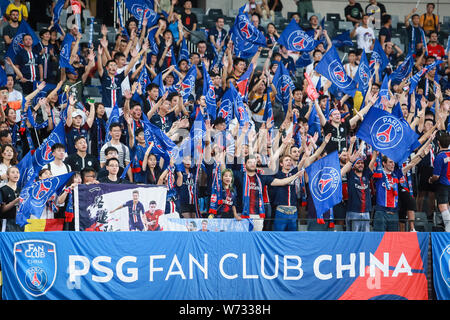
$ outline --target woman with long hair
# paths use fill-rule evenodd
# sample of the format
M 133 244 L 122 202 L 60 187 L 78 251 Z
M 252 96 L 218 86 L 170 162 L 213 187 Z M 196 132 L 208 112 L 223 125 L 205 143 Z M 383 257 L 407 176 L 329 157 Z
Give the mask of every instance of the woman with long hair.
M 0 146 L 0 187 L 4 185 L 8 182 L 7 170 L 18 163 L 18 154 L 15 148 L 10 144 L 7 144 Z

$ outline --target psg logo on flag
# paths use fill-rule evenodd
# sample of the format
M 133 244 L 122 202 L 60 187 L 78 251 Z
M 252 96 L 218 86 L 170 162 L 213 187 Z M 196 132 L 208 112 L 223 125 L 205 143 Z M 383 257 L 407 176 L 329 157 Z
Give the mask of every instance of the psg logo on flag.
M 16 242 L 14 245 L 14 267 L 17 279 L 24 290 L 29 294 L 35 297 L 43 295 L 52 287 L 55 281 L 57 270 L 56 247 L 54 243 L 40 240 L 25 240 L 27 241 Z
M 288 40 L 287 42 L 291 44 L 293 48 L 300 51 L 311 45 L 314 40 L 308 36 L 305 32 L 301 30 L 297 30 L 289 35 Z
M 338 189 L 340 184 L 340 172 L 336 169 L 332 167 L 325 167 L 318 171 L 311 180 L 311 191 L 314 197 L 320 201 L 324 201 L 331 197 Z
M 373 67 L 375 63 L 381 61 L 381 57 L 378 52 L 374 51 L 373 50 L 370 61 L 369 62 L 369 66 L 372 67 Z
M 150 20 L 153 20 L 149 18 L 156 15 L 156 13 L 152 10 L 145 10 L 145 8 L 143 8 L 141 4 L 133 4 L 130 11 L 132 12 L 133 16 L 134 16 L 139 19 L 141 19 L 144 12 L 147 11 L 145 17 L 143 17 L 147 19 Z
M 376 120 L 373 124 L 371 128 L 370 133 L 372 140 L 375 149 L 380 150 L 391 149 L 395 147 L 399 144 L 403 137 L 403 128 L 400 122 L 396 117 L 388 115 L 389 116 L 384 116 Z
M 245 17 L 241 16 L 239 16 L 239 18 L 238 27 L 241 33 L 241 35 L 245 36 L 246 39 L 250 39 L 251 38 L 253 34 L 253 30 L 250 28 L 249 27 L 249 22 Z
M 22 34 L 18 34 L 14 37 L 12 45 L 14 53 L 15 54 L 17 54 L 24 46 L 22 41 L 24 36 L 27 33 L 20 33 Z
M 340 62 L 336 60 L 334 60 L 329 64 L 328 69 L 329 74 L 333 81 L 331 81 L 341 88 L 345 88 L 347 87 L 352 83 L 349 81 L 347 81 L 348 79 L 347 75 Z
M 366 65 L 361 65 L 361 66 L 358 71 L 359 73 L 359 77 L 365 87 L 368 86 L 370 77 L 370 71 L 367 67 Z

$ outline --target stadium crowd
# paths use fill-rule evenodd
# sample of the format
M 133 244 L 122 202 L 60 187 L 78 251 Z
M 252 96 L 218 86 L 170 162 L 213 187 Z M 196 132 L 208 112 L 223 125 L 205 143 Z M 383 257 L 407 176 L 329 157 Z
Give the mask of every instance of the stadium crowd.
M 41 168 L 36 179 L 43 179 L 76 171 L 62 193 L 46 205 L 39 219 L 65 218 L 64 230 L 74 230 L 73 216 L 67 213 L 68 198 L 77 184 L 108 183 L 158 184 L 167 186 L 166 214 L 176 212 L 183 218 L 253 218 L 255 231 L 297 231 L 302 224 L 309 231 L 331 231 L 339 227 L 348 231 L 415 231 L 415 213 L 424 212 L 430 222 L 438 212 L 442 218 L 441 230 L 450 231 L 449 195 L 450 189 L 449 151 L 450 65 L 434 4 L 428 4 L 426 13 L 413 9 L 403 18 L 408 40 L 402 49 L 394 39 L 389 6 L 374 0 L 364 3 L 350 0 L 342 15 L 353 27 L 350 33 L 353 43 L 339 48 L 347 76 L 355 78 L 363 51 L 369 62 L 378 41 L 390 63 L 382 69 L 377 61 L 366 95 L 351 96 L 334 89 L 331 82 L 314 69 L 333 45 L 331 33 L 313 10 L 314 1 L 297 0 L 298 11 L 283 18 L 288 22 L 292 19 L 320 43 L 308 53 L 310 63 L 299 66 L 300 52 L 291 51 L 277 42 L 286 24 L 279 25 L 284 0 L 243 0 L 249 20 L 265 36 L 266 46 L 260 46 L 252 57 L 239 58 L 226 21 L 230 21 L 227 16 L 214 16 L 214 26 L 205 30 L 193 10 L 191 0 L 160 1 L 154 6 L 159 16 L 155 24 L 132 17 L 115 25 L 116 34 L 111 38 L 111 29 L 103 24 L 97 46 L 81 41 L 89 32 L 89 24 L 61 27 L 50 17 L 45 28 L 34 29 L 40 41 L 36 44 L 31 35 L 23 35 L 20 51 L 12 59 L 6 54 L 2 66 L 6 77 L 0 87 L 0 181 L 0 192 L 2 231 L 24 231 L 15 221 L 21 191 L 19 163 L 29 152 L 33 153 L 63 120 L 65 131 L 65 143 L 54 143 L 51 148 L 52 161 Z M 400 103 L 403 118 L 418 135 L 419 144 L 404 163 L 396 163 L 355 136 L 368 110 L 378 104 L 383 80 L 404 62 L 411 47 L 414 43 L 413 66 L 411 72 L 398 83 L 389 82 L 389 101 L 383 101 L 381 108 L 390 112 Z M 338 152 L 342 178 L 342 202 L 331 208 L 319 220 L 312 198 L 305 169 L 334 151 Z M 176 157 L 161 150 L 158 142 L 146 139 L 145 118 L 179 147 L 189 138 L 200 113 L 204 128 L 203 147 L 175 164 Z M 19 26 L 30 18 L 24 2 L 14 0 L 5 10 L 2 32 L 6 52 L 12 46 Z M 235 113 L 229 122 L 220 105 L 230 86 L 234 86 L 242 99 L 248 119 L 243 125 Z M 272 81 L 281 64 L 289 71 L 294 88 L 290 88 L 289 101 L 286 109 L 276 97 L 279 90 Z M 204 88 L 204 69 L 209 73 L 217 107 L 213 115 L 208 111 Z M 423 76 L 412 94 L 408 93 L 411 77 L 437 60 L 444 62 Z M 198 70 L 187 97 L 184 92 L 189 89 L 183 81 L 193 65 Z M 67 53 L 65 43 L 70 36 L 69 66 L 61 68 L 60 58 Z M 117 122 L 108 121 L 117 106 L 121 112 Z M 99 98 L 89 93 L 99 83 Z M 319 126 L 311 121 L 313 114 L 317 115 Z M 198 40 L 199 32 L 204 32 L 206 38 Z M 148 73 L 148 81 L 141 81 L 144 73 Z M 50 1 L 52 13 L 57 1 Z M 187 55 L 183 43 L 190 43 Z M 273 117 L 268 114 L 269 103 L 272 107 Z M 70 2 L 66 0 L 62 10 L 66 10 Z

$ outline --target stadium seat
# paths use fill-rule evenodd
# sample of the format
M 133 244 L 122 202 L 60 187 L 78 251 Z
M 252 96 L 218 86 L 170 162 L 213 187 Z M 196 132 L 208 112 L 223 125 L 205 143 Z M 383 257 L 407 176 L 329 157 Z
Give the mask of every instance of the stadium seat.
M 397 26 L 399 22 L 399 16 L 397 15 L 391 15 L 392 29 L 395 29 L 393 30 L 397 29 Z
M 350 21 L 339 21 L 338 24 L 338 29 L 342 31 L 353 30 L 354 26 L 353 28 L 353 23 Z
M 433 224 L 429 223 L 427 215 L 425 212 L 415 212 L 415 220 L 414 222 L 415 230 L 421 232 L 431 232 L 432 230 L 432 225 Z
M 207 15 L 211 17 L 223 16 L 223 12 L 222 9 L 214 9 L 212 8 L 208 10 Z
M 326 21 L 341 21 L 341 18 L 339 13 L 327 13 L 326 17 Z
M 441 27 L 445 25 L 449 25 L 450 23 L 450 16 L 444 16 L 443 19 L 443 23 Z

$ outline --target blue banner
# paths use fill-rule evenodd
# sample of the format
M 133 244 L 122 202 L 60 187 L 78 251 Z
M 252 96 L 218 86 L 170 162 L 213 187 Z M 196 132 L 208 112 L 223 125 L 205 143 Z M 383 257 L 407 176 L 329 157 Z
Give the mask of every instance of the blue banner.
M 236 300 L 343 300 L 394 299 L 427 300 L 428 296 L 427 280 L 428 248 L 428 233 L 411 233 L 307 232 L 117 232 L 113 233 L 81 232 L 0 233 L 0 258 L 4 280 L 2 294 L 4 300 Z
M 450 300 L 450 234 L 443 232 L 434 232 L 431 234 L 432 244 L 433 278 L 434 286 L 437 298 L 437 299 L 442 300 Z
M 277 42 L 285 47 L 289 50 L 297 52 L 301 52 L 304 51 L 309 52 L 313 50 L 318 45 L 319 41 L 315 40 L 314 37 L 310 37 L 306 32 L 302 30 L 295 20 L 296 19 L 292 19 L 288 26 L 284 29 L 279 38 Z
M 412 146 L 417 146 L 417 135 L 411 128 L 408 123 L 406 123 L 387 111 L 378 108 L 372 107 L 368 112 L 365 118 L 361 124 L 356 134 L 357 137 L 365 141 L 369 144 L 376 150 L 392 159 L 395 163 L 402 164 L 410 154 Z

